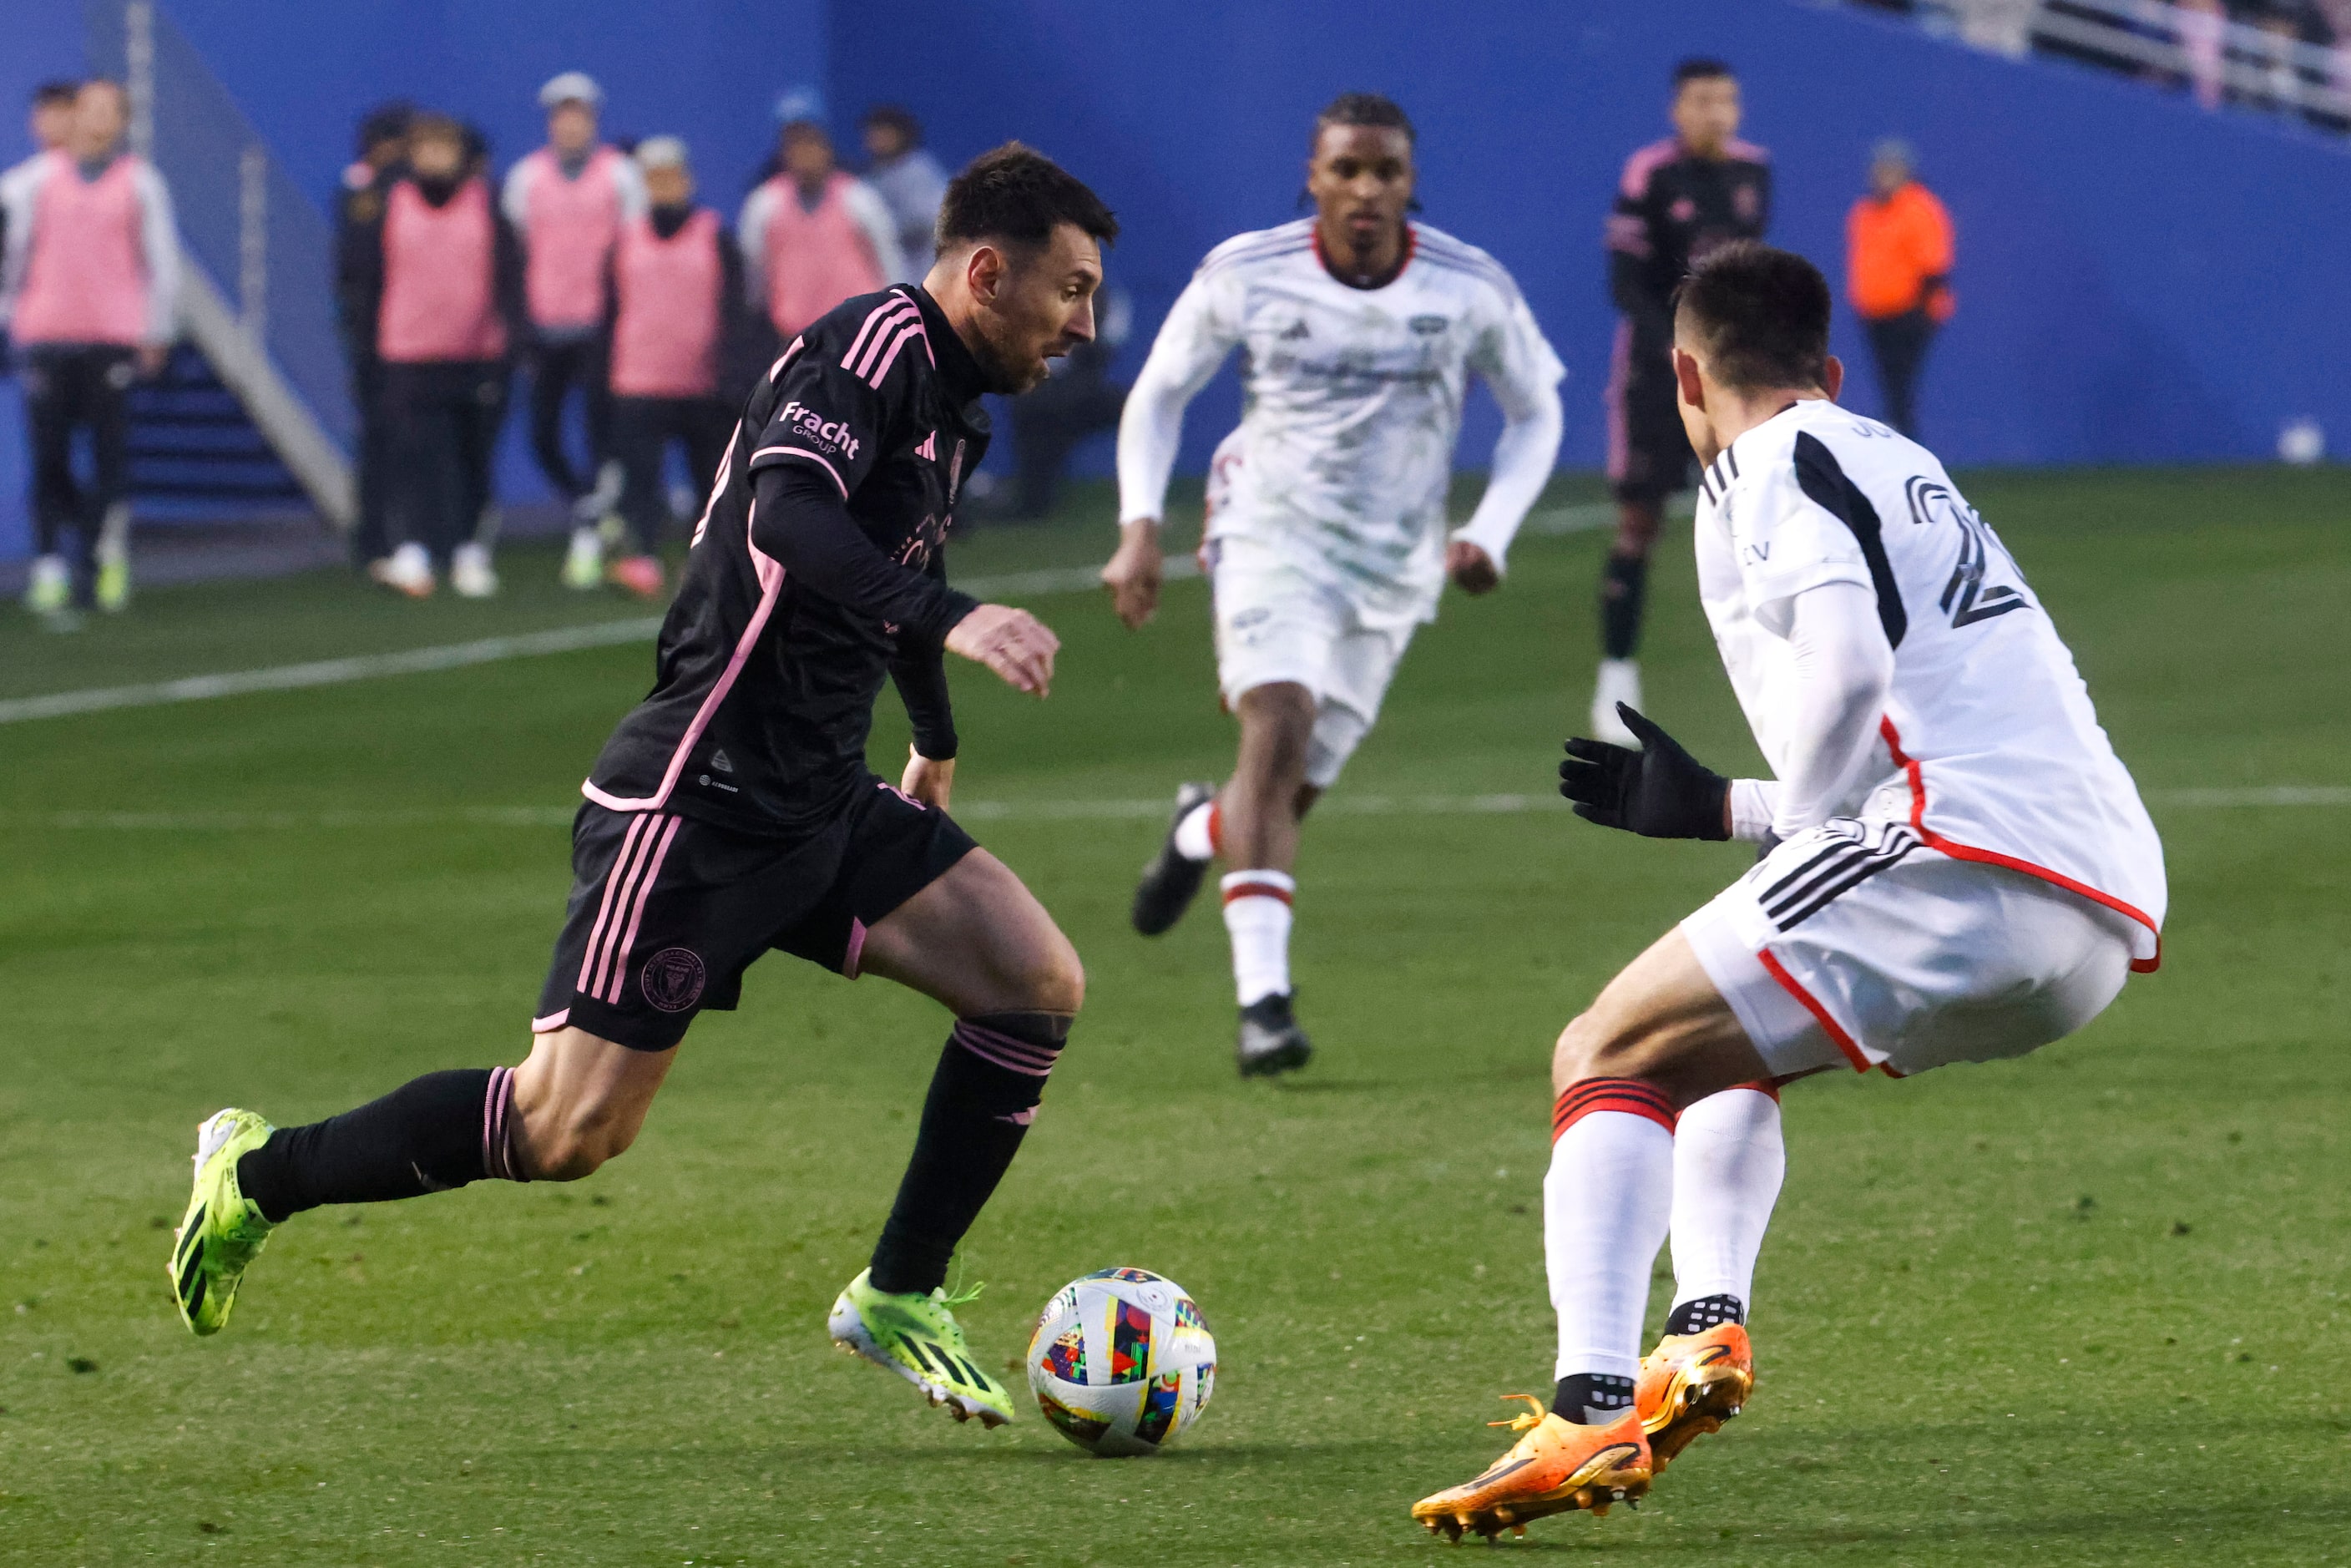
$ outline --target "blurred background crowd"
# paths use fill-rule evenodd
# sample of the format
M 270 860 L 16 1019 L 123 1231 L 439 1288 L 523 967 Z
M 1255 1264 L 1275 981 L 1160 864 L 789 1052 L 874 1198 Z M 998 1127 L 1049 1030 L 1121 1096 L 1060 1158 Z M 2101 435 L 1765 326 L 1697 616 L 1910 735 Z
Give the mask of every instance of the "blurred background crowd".
M 770 16 L 695 0 L 660 15 L 592 0 L 585 32 L 551 4 L 426 20 L 375 4 L 330 14 L 214 0 L 89 0 L 78 23 L 43 17 L 0 89 L 29 93 L 26 155 L 0 179 L 0 297 L 14 380 L 0 380 L 0 583 L 58 630 L 129 603 L 139 580 L 317 563 L 329 549 L 393 592 L 496 595 L 500 534 L 559 538 L 561 580 L 579 591 L 664 596 L 663 548 L 689 530 L 743 389 L 794 332 L 843 298 L 921 276 L 950 167 L 1008 135 L 1031 140 L 1095 181 L 1129 221 L 1104 296 L 1100 339 L 997 416 L 1004 429 L 959 523 L 985 525 L 1051 514 L 1070 476 L 1100 476 L 1131 373 L 1160 315 L 1208 245 L 1289 216 L 1303 112 L 1340 86 L 1426 87 L 1423 194 L 1430 220 L 1492 248 L 1521 281 L 1573 377 L 1563 467 L 1599 467 L 1612 302 L 1601 230 L 1627 152 L 1667 131 L 1666 68 L 1694 38 L 1719 40 L 1749 89 L 1748 135 L 1771 147 L 1773 235 L 1844 275 L 1840 350 L 1868 366 L 1859 404 L 1970 465 L 2322 457 L 2342 319 L 2321 247 L 2280 241 L 2351 173 L 2351 0 L 1824 0 L 1812 5 L 1598 5 L 1582 23 L 1521 5 L 1516 54 L 1373 24 L 1342 40 L 1301 15 L 1249 32 L 1238 4 L 1069 33 L 1027 10 L 969 17 L 893 0 L 852 8 L 797 0 Z M 1228 378 L 1186 437 L 1192 469 L 1236 395 Z M 1278 57 L 1312 78 L 1269 89 L 1249 61 Z M 205 555 L 149 548 L 191 537 L 204 524 Z M 78 55 L 82 73 L 28 71 Z

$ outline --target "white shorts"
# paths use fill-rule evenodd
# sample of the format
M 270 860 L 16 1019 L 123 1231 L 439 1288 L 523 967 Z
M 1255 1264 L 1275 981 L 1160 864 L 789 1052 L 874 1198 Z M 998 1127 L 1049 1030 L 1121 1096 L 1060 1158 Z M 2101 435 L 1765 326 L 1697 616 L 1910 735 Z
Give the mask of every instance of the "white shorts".
M 1301 571 L 1258 543 L 1235 538 L 1212 540 L 1204 551 L 1212 585 L 1219 685 L 1227 706 L 1236 706 L 1244 693 L 1263 685 L 1291 682 L 1308 688 L 1319 705 L 1306 766 L 1306 782 L 1327 790 L 1373 725 L 1386 690 L 1416 628 L 1416 622 L 1366 624 L 1357 605 L 1340 589 Z
M 2126 915 L 2022 872 L 1949 857 L 1925 845 L 1906 822 L 1841 818 L 1787 841 L 1679 927 L 1775 1076 L 1845 1062 L 1902 1077 L 1947 1064 L 2020 1056 L 2083 1027 L 2116 998 L 2128 975 L 2136 926 Z

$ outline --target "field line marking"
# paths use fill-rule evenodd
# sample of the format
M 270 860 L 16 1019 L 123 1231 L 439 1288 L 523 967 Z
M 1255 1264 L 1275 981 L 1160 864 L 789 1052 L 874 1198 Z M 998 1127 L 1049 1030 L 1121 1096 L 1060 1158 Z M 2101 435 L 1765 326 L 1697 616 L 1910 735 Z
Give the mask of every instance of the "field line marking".
M 393 675 L 438 672 L 486 664 L 652 641 L 662 623 L 660 617 L 639 617 L 397 652 L 360 655 L 136 685 L 89 689 L 0 700 L 0 724 L 335 685 Z M 1084 567 L 979 577 L 956 586 L 979 597 L 1021 597 L 1099 588 L 1098 567 Z M 1186 555 L 1167 561 L 1166 577 L 1184 580 L 1200 575 L 1196 562 Z
M 0 826 L 65 830 L 188 831 L 235 831 L 270 829 L 341 830 L 374 827 L 466 826 L 549 828 L 569 826 L 578 805 L 452 807 L 378 810 L 284 810 L 197 812 L 86 810 L 0 816 Z M 1554 794 L 1477 794 L 1473 795 L 1337 795 L 1318 803 L 1317 813 L 1350 816 L 1464 816 L 1564 811 L 1566 804 Z M 1169 800 L 1154 799 L 972 800 L 955 810 L 959 819 L 974 821 L 1161 821 L 1168 814 Z M 2152 805 L 2199 808 L 2351 806 L 2351 787 L 2283 786 L 2149 791 Z

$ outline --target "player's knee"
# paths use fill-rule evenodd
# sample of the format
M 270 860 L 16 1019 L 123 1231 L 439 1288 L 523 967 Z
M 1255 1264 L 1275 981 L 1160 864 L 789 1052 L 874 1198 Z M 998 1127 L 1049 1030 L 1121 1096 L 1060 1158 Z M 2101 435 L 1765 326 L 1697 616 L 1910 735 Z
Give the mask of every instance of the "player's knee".
M 1079 1011 L 1084 999 L 1085 977 L 1082 964 L 1072 944 L 1056 928 L 1050 941 L 1037 945 L 1019 976 L 1020 1009 L 1025 1011 L 1071 1017 Z
M 531 1180 L 566 1182 L 582 1179 L 631 1147 L 639 1126 L 637 1119 L 598 1109 L 549 1118 L 547 1125 L 526 1125 L 526 1143 L 529 1152 Z
M 1578 1082 L 1593 1078 L 1644 1077 L 1646 1059 L 1641 1036 L 1612 1026 L 1590 1010 L 1572 1020 L 1561 1033 L 1555 1046 L 1552 1067 L 1553 1092 L 1562 1092 Z

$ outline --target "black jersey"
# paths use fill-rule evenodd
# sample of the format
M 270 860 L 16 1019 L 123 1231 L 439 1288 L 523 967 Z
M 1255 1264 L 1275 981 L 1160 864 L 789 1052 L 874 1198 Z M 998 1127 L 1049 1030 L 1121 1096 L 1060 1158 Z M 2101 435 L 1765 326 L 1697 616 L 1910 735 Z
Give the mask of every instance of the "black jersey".
M 1612 298 L 1645 343 L 1671 341 L 1670 298 L 1695 262 L 1722 244 L 1738 239 L 1761 239 L 1769 224 L 1771 189 L 1768 155 L 1762 148 L 1733 140 L 1719 159 L 1695 156 L 1671 137 L 1640 149 L 1627 162 L 1605 230 Z
M 845 302 L 796 337 L 752 392 L 735 433 L 659 640 L 655 688 L 611 735 L 583 792 L 613 810 L 665 810 L 756 833 L 798 836 L 838 817 L 854 791 L 874 788 L 864 754 L 873 707 L 886 673 L 896 677 L 924 756 L 952 758 L 956 745 L 942 664 L 944 637 L 977 603 L 946 586 L 943 545 L 960 486 L 988 442 L 981 371 L 935 302 L 918 287 L 902 286 Z

